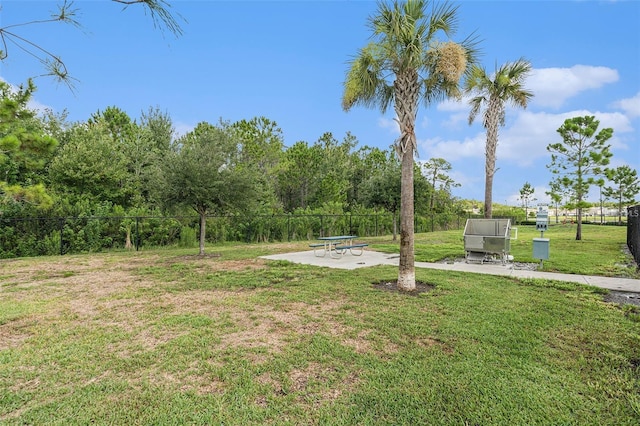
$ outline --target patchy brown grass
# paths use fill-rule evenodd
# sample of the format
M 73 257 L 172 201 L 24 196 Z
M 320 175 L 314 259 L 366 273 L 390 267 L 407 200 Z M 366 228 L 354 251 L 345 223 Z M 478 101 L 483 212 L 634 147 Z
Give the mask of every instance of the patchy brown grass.
M 369 340 L 370 331 L 353 329 L 336 319 L 346 304 L 340 300 L 326 300 L 319 304 L 310 305 L 302 302 L 281 303 L 276 307 L 262 303 L 254 304 L 256 294 L 265 291 L 260 289 L 215 290 L 195 290 L 179 292 L 161 292 L 154 296 L 137 297 L 141 292 L 159 286 L 154 280 L 138 274 L 140 268 L 151 266 L 192 265 L 198 272 L 223 271 L 234 272 L 263 269 L 268 267 L 263 259 L 222 260 L 217 256 L 176 256 L 163 259 L 157 255 L 134 255 L 122 262 L 105 255 L 60 257 L 48 259 L 3 261 L 4 272 L 12 277 L 2 285 L 11 288 L 11 296 L 14 300 L 43 302 L 47 308 L 24 319 L 0 325 L 0 349 L 18 346 L 30 337 L 29 327 L 38 323 L 55 323 L 61 318 L 71 318 L 77 326 L 89 324 L 121 330 L 128 336 L 126 340 L 109 346 L 109 350 L 123 358 L 132 356 L 137 350 L 151 350 L 180 336 L 180 332 L 169 328 L 153 327 L 153 320 L 147 314 L 154 309 L 177 315 L 183 314 L 200 315 L 215 319 L 225 316 L 234 324 L 233 330 L 220 333 L 220 347 L 246 349 L 261 349 L 252 361 L 260 363 L 281 352 L 288 343 L 319 332 L 329 335 L 360 354 L 375 351 Z M 385 354 L 395 352 L 396 347 L 387 341 L 383 346 Z M 291 244 L 282 244 L 282 249 L 290 248 Z

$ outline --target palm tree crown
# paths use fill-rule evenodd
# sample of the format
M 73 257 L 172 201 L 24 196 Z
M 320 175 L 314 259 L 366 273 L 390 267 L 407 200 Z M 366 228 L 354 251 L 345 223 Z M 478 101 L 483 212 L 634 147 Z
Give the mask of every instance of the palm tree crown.
M 522 58 L 512 63 L 507 63 L 497 69 L 492 80 L 483 67 L 476 65 L 472 66 L 469 75 L 465 83 L 465 92 L 477 94 L 469 101 L 472 108 L 469 117 L 469 124 L 471 124 L 484 105 L 495 106 L 499 125 L 504 127 L 505 121 L 505 104 L 510 103 L 516 107 L 527 108 L 529 100 L 533 97 L 533 93 L 528 91 L 524 87 L 524 81 L 531 71 L 531 64 L 526 60 Z M 490 108 L 486 108 L 483 118 L 483 127 L 488 128 L 491 115 Z
M 344 85 L 342 106 L 347 111 L 356 104 L 371 108 L 378 108 L 384 113 L 393 102 L 397 113 L 401 112 L 415 118 L 420 98 L 427 104 L 451 97 L 459 98 L 461 94 L 459 79 L 468 69 L 467 64 L 475 63 L 477 54 L 475 38 L 469 37 L 459 44 L 449 41 L 442 42 L 435 37 L 441 32 L 448 38 L 454 34 L 458 25 L 457 8 L 446 2 L 435 5 L 430 15 L 427 11 L 428 2 L 424 0 L 412 0 L 402 3 L 396 0 L 392 4 L 380 3 L 377 14 L 368 19 L 373 41 L 359 51 L 351 61 Z M 401 139 L 407 138 L 402 129 L 403 116 L 397 114 L 402 133 Z
M 529 101 L 534 95 L 524 88 L 524 81 L 531 71 L 531 64 L 522 58 L 512 63 L 506 63 L 496 70 L 494 75 L 490 76 L 483 67 L 476 65 L 472 66 L 465 82 L 465 92 L 474 95 L 470 100 L 471 110 L 469 116 L 469 125 L 473 122 L 484 106 L 483 125 L 487 132 L 485 151 L 485 200 L 484 213 L 486 218 L 492 218 L 492 196 L 493 178 L 495 173 L 496 151 L 498 140 L 498 128 L 505 125 L 505 104 L 510 103 L 517 107 L 526 108 Z

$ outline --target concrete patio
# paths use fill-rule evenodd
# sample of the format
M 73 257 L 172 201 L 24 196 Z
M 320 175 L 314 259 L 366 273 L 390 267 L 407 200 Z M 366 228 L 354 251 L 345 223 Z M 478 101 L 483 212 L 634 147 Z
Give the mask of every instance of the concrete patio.
M 459 262 L 449 263 L 438 263 L 416 262 L 415 267 L 424 268 L 515 277 L 522 278 L 533 278 L 574 282 L 624 292 L 640 293 L 640 280 L 636 279 L 566 274 L 551 272 L 516 269 L 512 263 L 504 264 L 487 264 Z M 290 261 L 294 263 L 349 270 L 359 268 L 380 265 L 391 265 L 398 266 L 399 260 L 399 254 L 382 253 L 366 249 L 361 256 L 354 256 L 348 253 L 338 258 L 327 256 L 321 257 L 315 256 L 313 250 L 300 252 L 284 253 L 275 255 L 261 256 L 265 259 Z

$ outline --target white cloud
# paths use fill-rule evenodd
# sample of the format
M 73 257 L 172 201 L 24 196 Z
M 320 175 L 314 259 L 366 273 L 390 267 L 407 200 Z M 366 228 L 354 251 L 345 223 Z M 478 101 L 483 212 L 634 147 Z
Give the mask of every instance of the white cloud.
M 522 111 L 518 114 L 513 125 L 505 129 L 501 129 L 499 139 L 497 156 L 499 161 L 510 161 L 524 167 L 532 165 L 536 159 L 548 156 L 546 148 L 550 143 L 562 142 L 557 130 L 567 119 L 580 116 L 593 115 L 600 121 L 599 129 L 610 127 L 614 129 L 614 137 L 609 141 L 613 149 L 625 149 L 626 145 L 615 134 L 633 131 L 628 118 L 620 113 L 608 113 L 580 110 L 554 114 L 541 112 L 537 113 Z
M 39 114 L 45 113 L 45 112 L 49 110 L 54 110 L 51 107 L 41 103 L 36 100 L 35 101 L 32 97 L 27 104 L 27 108 L 34 110 Z
M 531 74 L 526 81 L 526 87 L 534 93 L 533 102 L 539 105 L 547 107 L 559 108 L 566 100 L 584 91 L 599 88 L 607 84 L 618 81 L 619 77 L 617 70 L 606 67 L 598 66 L 576 65 L 570 68 L 549 68 L 533 69 Z
M 424 129 L 429 129 L 431 125 L 431 121 L 427 115 L 424 115 L 421 121 L 420 122 L 420 127 Z
M 612 169 L 617 168 L 623 166 L 629 166 L 633 168 L 633 165 L 630 165 L 628 161 L 627 162 L 625 158 L 621 158 L 618 156 L 613 156 L 610 161 L 609 165 L 607 165 L 607 167 Z
M 469 109 L 470 109 L 469 105 L 469 101 L 471 98 L 471 96 L 464 96 L 461 100 L 449 99 L 439 103 L 436 108 L 438 111 L 451 112 L 460 112 L 464 111 L 468 113 Z
M 442 126 L 446 128 L 453 129 L 459 129 L 463 127 L 467 126 L 468 120 L 468 112 L 460 112 L 458 113 L 454 113 L 449 115 L 448 119 L 442 122 Z
M 400 133 L 399 126 L 396 120 L 392 119 L 389 119 L 385 117 L 380 117 L 378 120 L 378 127 L 382 128 L 387 130 L 394 134 L 399 135 Z
M 36 113 L 41 114 L 49 110 L 54 110 L 50 106 L 43 104 L 32 97 L 27 104 L 27 108 L 36 111 Z M 4 82 L 8 84 L 12 92 L 15 93 L 19 90 L 19 87 L 15 85 L 10 83 L 0 76 L 0 81 Z
M 468 173 L 463 172 L 454 168 L 449 174 L 450 176 L 455 182 L 468 189 L 477 190 L 479 194 L 481 190 L 484 191 L 485 178 L 484 171 L 484 165 L 482 164 L 479 168 L 480 170 L 478 172 Z
M 443 158 L 450 162 L 461 158 L 470 157 L 484 157 L 484 151 L 485 141 L 483 133 L 471 138 L 466 138 L 462 141 L 450 140 L 444 140 L 439 137 L 418 141 L 418 146 L 426 152 L 426 158 Z
M 634 132 L 629 119 L 623 114 L 618 112 L 610 113 L 581 110 L 571 111 L 556 114 L 543 112 L 535 112 L 518 110 L 509 127 L 500 129 L 497 151 L 497 163 L 510 163 L 515 164 L 519 167 L 531 167 L 539 159 L 550 156 L 545 147 L 552 143 L 562 142 L 557 130 L 567 119 L 580 116 L 593 115 L 600 121 L 599 129 L 610 127 L 614 129 L 614 135 L 609 142 L 613 149 L 628 149 L 624 141 L 618 134 Z M 464 158 L 477 158 L 484 162 L 486 138 L 484 130 L 474 136 L 462 140 L 450 139 L 444 139 L 439 137 L 417 141 L 420 148 L 426 158 L 440 157 L 452 162 Z
M 640 91 L 635 96 L 617 101 L 612 104 L 614 108 L 618 108 L 624 111 L 627 116 L 632 117 L 640 117 Z

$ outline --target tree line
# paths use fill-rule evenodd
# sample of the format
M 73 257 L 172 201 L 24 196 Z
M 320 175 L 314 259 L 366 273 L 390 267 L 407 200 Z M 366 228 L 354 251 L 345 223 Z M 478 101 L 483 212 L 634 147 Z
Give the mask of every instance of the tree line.
M 84 122 L 68 122 L 66 113 L 38 112 L 29 108 L 28 103 L 37 87 L 29 81 L 15 91 L 6 83 L 0 81 L 0 212 L 2 218 L 51 217 L 68 217 L 102 215 L 141 216 L 199 214 L 201 238 L 203 244 L 207 216 L 235 214 L 270 215 L 289 213 L 320 213 L 327 214 L 388 212 L 395 215 L 400 207 L 400 164 L 394 151 L 362 146 L 354 135 L 348 133 L 340 140 L 327 131 L 314 142 L 300 141 L 286 147 L 282 131 L 277 123 L 265 117 L 256 117 L 235 122 L 220 120 L 216 123 L 201 122 L 185 135 L 176 135 L 170 115 L 153 106 L 134 119 L 115 105 L 95 112 Z M 421 215 L 460 211 L 462 207 L 450 193 L 457 184 L 447 175 L 452 166 L 444 159 L 435 158 L 416 166 L 415 195 L 416 212 Z

